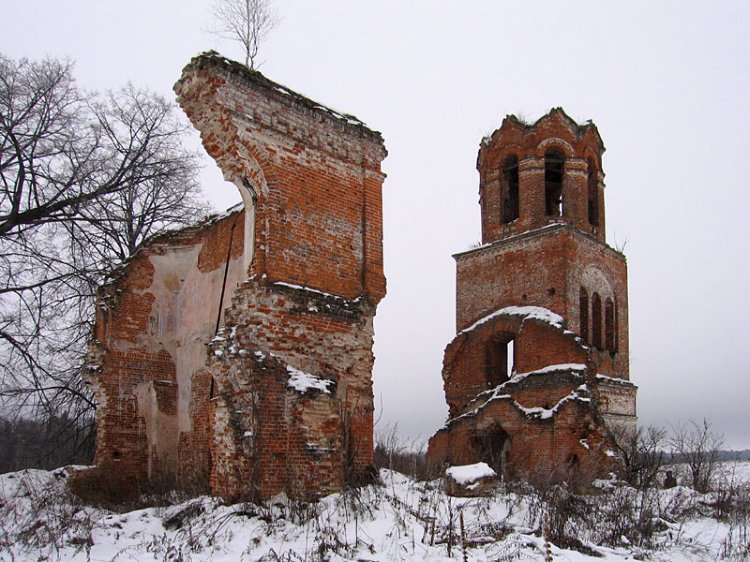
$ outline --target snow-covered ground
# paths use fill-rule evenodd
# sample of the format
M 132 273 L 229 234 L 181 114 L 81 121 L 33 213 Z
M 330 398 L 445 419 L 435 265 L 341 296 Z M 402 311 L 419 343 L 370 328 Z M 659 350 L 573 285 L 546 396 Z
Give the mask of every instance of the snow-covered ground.
M 548 528 L 562 528 L 578 541 L 549 545 L 553 561 L 618 560 L 694 561 L 722 559 L 730 546 L 748 545 L 748 514 L 716 518 L 723 497 L 715 493 L 700 495 L 683 486 L 641 494 L 620 485 L 583 499 L 552 488 L 542 492 L 507 492 L 501 488 L 490 498 L 457 499 L 444 495 L 441 482 L 419 482 L 387 469 L 380 472 L 381 484 L 326 497 L 313 505 L 281 498 L 259 505 L 249 504 L 225 505 L 216 498 L 200 497 L 167 507 L 154 507 L 121 514 L 84 506 L 66 491 L 67 468 L 54 471 L 27 470 L 0 476 L 0 561 L 60 560 L 89 561 L 162 560 L 166 561 L 341 560 L 464 560 L 482 561 L 545 560 L 545 541 L 540 532 L 543 520 Z M 734 483 L 750 484 L 750 462 L 724 465 L 734 471 Z M 636 529 L 652 529 L 649 539 Z M 745 559 L 735 553 L 733 560 Z

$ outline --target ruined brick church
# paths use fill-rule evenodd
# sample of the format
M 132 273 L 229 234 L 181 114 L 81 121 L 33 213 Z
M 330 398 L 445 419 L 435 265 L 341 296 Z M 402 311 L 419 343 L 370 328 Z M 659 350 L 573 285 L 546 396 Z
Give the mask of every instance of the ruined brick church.
M 158 236 L 147 243 L 100 288 L 86 377 L 98 403 L 96 464 L 133 484 L 135 491 L 162 484 L 209 491 L 228 500 L 265 499 L 282 492 L 308 500 L 371 479 L 373 457 L 373 317 L 386 291 L 382 251 L 382 161 L 387 155 L 381 135 L 350 115 L 340 114 L 213 52 L 192 59 L 175 86 L 178 102 L 200 134 L 204 147 L 242 197 L 243 205 L 192 227 Z M 636 388 L 629 382 L 626 265 L 624 256 L 606 245 L 601 140 L 594 124 L 578 125 L 558 108 L 529 126 L 510 116 L 481 146 L 478 158 L 483 245 L 457 255 L 457 336 L 446 350 L 443 375 L 451 419 L 429 442 L 428 458 L 435 467 L 486 461 L 502 473 L 529 476 L 572 470 L 592 476 L 612 467 L 611 428 L 634 428 Z
M 158 483 L 203 489 L 230 500 L 269 498 L 281 492 L 300 498 L 316 497 L 371 478 L 373 446 L 373 411 L 372 372 L 373 316 L 386 291 L 382 257 L 381 162 L 387 154 L 380 135 L 352 116 L 337 113 L 216 54 L 208 53 L 191 60 L 175 87 L 179 103 L 199 132 L 205 149 L 242 196 L 243 208 L 196 226 L 157 237 L 144 246 L 99 292 L 87 377 L 98 404 L 96 464 L 114 470 L 141 489 Z
M 627 276 L 625 257 L 605 243 L 604 173 L 600 164 L 604 146 L 595 126 L 589 122 L 580 126 L 558 108 L 529 125 L 510 115 L 494 133 L 481 142 L 477 163 L 480 179 L 482 245 L 457 255 L 456 337 L 445 349 L 443 378 L 450 419 L 429 441 L 428 460 L 434 467 L 484 461 L 505 476 L 548 481 L 576 478 L 589 480 L 618 467 L 614 438 L 636 430 L 635 386 L 629 382 Z

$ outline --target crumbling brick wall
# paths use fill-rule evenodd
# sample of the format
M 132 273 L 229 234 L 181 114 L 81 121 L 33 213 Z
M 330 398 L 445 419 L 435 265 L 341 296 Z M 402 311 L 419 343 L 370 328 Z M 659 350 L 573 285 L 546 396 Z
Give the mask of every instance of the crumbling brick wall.
M 456 326 L 459 331 L 493 311 L 512 305 L 544 307 L 566 318 L 566 325 L 577 334 L 581 334 L 579 291 L 584 286 L 592 294 L 596 291 L 603 298 L 611 297 L 617 304 L 616 315 L 618 322 L 616 354 L 592 348 L 601 372 L 627 380 L 629 376 L 629 358 L 627 282 L 626 261 L 622 254 L 588 236 L 583 236 L 566 223 L 555 223 L 548 226 L 455 255 L 457 265 L 456 300 Z
M 241 210 L 178 232 L 163 235 L 153 240 L 113 275 L 113 279 L 99 291 L 87 378 L 97 402 L 97 435 L 96 464 L 112 461 L 117 463 L 119 471 L 146 485 L 150 483 L 188 485 L 195 475 L 205 470 L 205 438 L 196 437 L 195 433 L 205 433 L 205 428 L 192 426 L 194 403 L 191 396 L 202 387 L 194 377 L 205 365 L 206 347 L 213 334 L 221 307 L 219 302 L 226 268 L 228 284 L 237 284 L 243 275 L 241 263 L 243 243 L 242 230 L 234 226 L 244 218 Z
M 227 314 L 226 326 L 211 346 L 213 356 L 211 370 L 216 385 L 214 401 L 232 420 L 233 432 L 243 447 L 231 454 L 226 446 L 214 443 L 217 454 L 249 459 L 255 450 L 279 460 L 278 466 L 257 461 L 232 475 L 218 472 L 218 465 L 213 466 L 212 481 L 221 482 L 224 497 L 243 497 L 243 483 L 252 482 L 256 494 L 270 496 L 284 490 L 286 474 L 296 488 L 292 493 L 304 497 L 341 488 L 345 481 L 360 482 L 369 478 L 372 461 L 372 385 L 370 375 L 373 362 L 372 348 L 374 307 L 365 299 L 349 300 L 312 290 L 250 278 L 242 284 Z M 299 391 L 289 378 L 300 371 L 313 386 Z M 227 431 L 224 420 L 214 420 L 216 431 Z M 292 425 L 289 420 L 296 417 L 300 423 Z
M 267 498 L 284 491 L 296 497 L 314 497 L 369 478 L 372 472 L 372 372 L 373 316 L 386 288 L 382 265 L 382 160 L 386 155 L 381 136 L 350 115 L 337 113 L 216 54 L 210 53 L 192 59 L 175 86 L 179 103 L 201 135 L 204 146 L 243 197 L 243 211 L 206 225 L 152 242 L 123 270 L 119 281 L 102 289 L 100 310 L 89 378 L 99 402 L 97 463 L 117 453 L 117 461 L 145 483 L 155 479 L 154 465 L 169 471 L 180 484 L 197 483 L 228 499 Z M 189 312 L 189 332 L 161 318 L 175 301 Z M 181 281 L 187 277 L 211 278 L 198 294 Z M 119 348 L 127 348 L 129 364 L 119 362 Z M 218 302 L 222 287 L 227 290 L 220 310 Z M 154 269 L 162 282 L 155 290 Z M 222 282 L 228 255 L 227 284 Z M 191 246 L 179 240 L 193 235 Z
M 499 129 L 481 142 L 477 163 L 480 176 L 480 205 L 482 217 L 482 245 L 454 256 L 457 263 L 456 304 L 457 337 L 446 347 L 443 374 L 450 419 L 429 442 L 428 459 L 434 466 L 484 461 L 505 474 L 547 479 L 569 478 L 574 472 L 586 480 L 604 474 L 617 465 L 612 428 L 634 430 L 636 387 L 629 382 L 627 271 L 625 257 L 605 244 L 604 187 L 601 157 L 604 147 L 594 124 L 578 125 L 560 109 L 554 109 L 533 124 L 526 124 L 510 115 Z
M 561 317 L 541 307 L 509 307 L 486 317 L 460 333 L 446 349 L 443 373 L 450 420 L 429 441 L 428 462 L 436 469 L 446 464 L 455 465 L 485 462 L 503 476 L 543 481 L 578 478 L 586 480 L 605 475 L 612 467 L 612 456 L 616 450 L 601 413 L 599 386 L 595 376 L 596 367 L 579 337 L 564 328 Z M 492 365 L 487 365 L 487 347 L 494 345 L 498 335 L 512 335 L 515 346 L 514 371 L 503 381 L 491 380 Z

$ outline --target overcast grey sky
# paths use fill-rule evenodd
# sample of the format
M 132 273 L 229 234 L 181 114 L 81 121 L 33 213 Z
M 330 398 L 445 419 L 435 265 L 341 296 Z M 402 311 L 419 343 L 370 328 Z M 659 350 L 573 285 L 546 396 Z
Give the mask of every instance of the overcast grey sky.
M 639 390 L 638 409 L 641 423 L 667 424 L 690 418 L 710 418 L 730 447 L 750 448 L 750 260 L 748 256 L 750 197 L 748 166 L 750 118 L 750 2 L 454 1 L 279 0 L 275 4 L 283 20 L 261 49 L 263 74 L 337 110 L 351 113 L 383 133 L 388 151 L 384 192 L 385 255 L 388 292 L 376 315 L 375 394 L 383 412 L 379 427 L 397 422 L 405 434 L 426 440 L 444 421 L 447 413 L 441 384 L 442 351 L 454 335 L 454 263 L 451 255 L 480 240 L 476 154 L 481 137 L 499 127 L 505 114 L 514 113 L 533 119 L 557 105 L 578 121 L 594 120 L 605 142 L 607 237 L 610 245 L 625 246 L 629 269 L 631 375 Z M 0 52 L 15 58 L 68 57 L 74 60 L 80 85 L 96 89 L 115 88 L 129 81 L 174 97 L 170 89 L 193 54 L 212 48 L 240 60 L 239 48 L 204 31 L 211 23 L 207 0 L 0 0 Z M 203 178 L 207 195 L 219 209 L 239 200 L 234 187 L 226 183 L 208 156 Z

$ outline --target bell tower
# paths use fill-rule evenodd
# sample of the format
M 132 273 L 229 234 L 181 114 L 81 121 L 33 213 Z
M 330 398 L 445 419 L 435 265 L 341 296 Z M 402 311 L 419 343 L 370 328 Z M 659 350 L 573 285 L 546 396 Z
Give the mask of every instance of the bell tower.
M 602 139 L 593 123 L 578 124 L 557 107 L 530 125 L 513 116 L 505 117 L 500 128 L 481 141 L 477 162 L 483 244 L 454 256 L 457 267 L 456 290 L 456 337 L 446 348 L 442 373 L 450 420 L 431 438 L 427 458 L 434 466 L 484 461 L 508 476 L 568 478 L 574 473 L 589 479 L 614 469 L 614 442 L 636 426 L 636 387 L 629 382 L 627 266 L 625 255 L 606 244 Z
M 514 116 L 507 116 L 500 129 L 482 141 L 478 157 L 477 167 L 480 174 L 480 195 L 483 245 L 531 230 L 554 224 L 567 224 L 605 243 L 604 190 L 601 156 L 605 149 L 595 126 L 590 121 L 581 127 L 567 116 L 562 109 L 556 108 L 532 125 L 524 124 Z
M 457 330 L 461 330 L 492 311 L 508 306 L 541 306 L 561 315 L 569 328 L 590 347 L 602 375 L 629 380 L 628 349 L 627 267 L 624 255 L 607 245 L 605 235 L 604 175 L 601 164 L 604 145 L 594 123 L 577 124 L 560 108 L 555 108 L 530 126 L 513 116 L 506 117 L 500 128 L 482 141 L 477 159 L 482 225 L 482 246 L 454 256 L 457 262 Z

